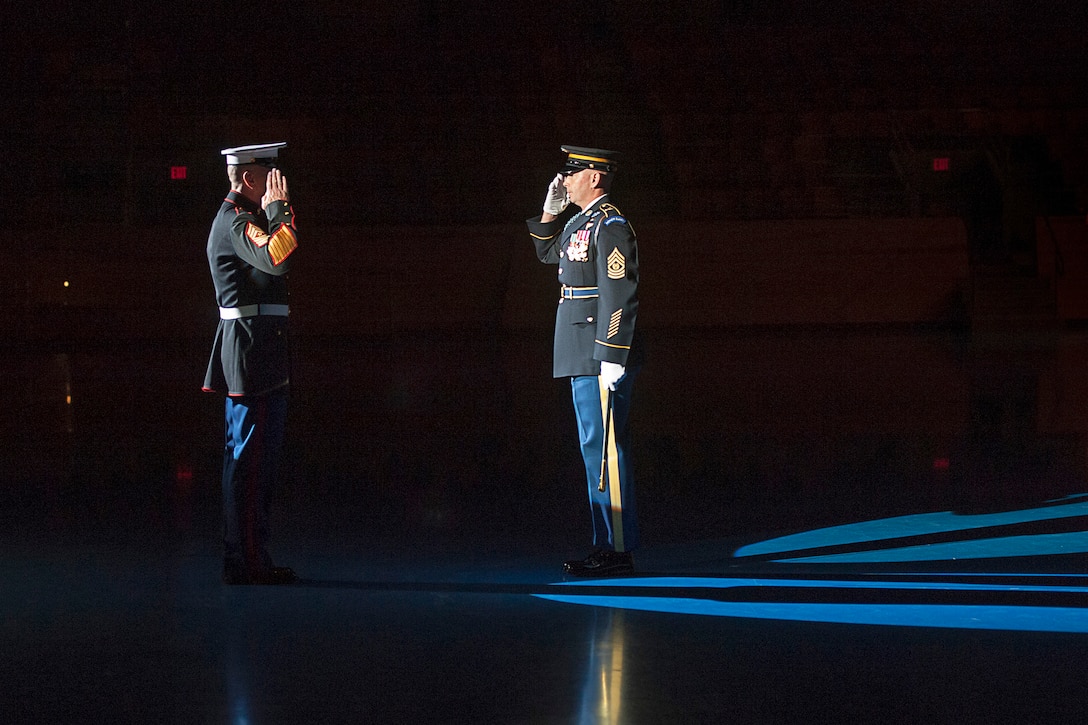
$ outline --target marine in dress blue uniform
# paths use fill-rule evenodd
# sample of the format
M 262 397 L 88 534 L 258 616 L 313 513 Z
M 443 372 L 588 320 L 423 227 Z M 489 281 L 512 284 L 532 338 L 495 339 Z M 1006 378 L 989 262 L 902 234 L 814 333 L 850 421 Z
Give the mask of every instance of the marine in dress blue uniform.
M 619 156 L 615 151 L 563 145 L 567 166 L 551 183 L 542 216 L 526 220 L 539 260 L 557 266 L 560 291 L 554 332 L 553 377 L 570 377 L 587 483 L 593 534 L 593 551 L 585 559 L 565 562 L 564 573 L 577 576 L 605 576 L 633 572 L 632 551 L 638 547 L 639 538 L 627 424 L 632 390 L 641 360 L 641 346 L 636 332 L 639 274 L 636 232 L 608 195 Z M 569 202 L 581 209 L 568 218 L 564 213 Z
M 269 551 L 268 496 L 274 485 L 285 434 L 289 381 L 287 273 L 299 242 L 285 179 L 275 166 L 284 142 L 224 149 L 221 153 L 225 156 L 231 188 L 213 221 L 206 249 L 220 315 L 203 389 L 225 393 L 225 441 L 222 478 L 224 555 L 223 582 L 230 584 L 286 584 L 297 579 L 289 568 L 274 566 Z

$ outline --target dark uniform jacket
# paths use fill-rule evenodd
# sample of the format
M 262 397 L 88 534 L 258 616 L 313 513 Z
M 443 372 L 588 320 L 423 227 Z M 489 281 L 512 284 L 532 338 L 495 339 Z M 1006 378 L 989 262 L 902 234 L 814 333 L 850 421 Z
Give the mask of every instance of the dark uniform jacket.
M 570 295 L 579 295 L 578 288 L 598 288 L 598 296 L 581 298 L 562 296 L 557 309 L 554 343 L 553 377 L 599 375 L 601 360 L 627 366 L 640 363 L 640 345 L 635 333 L 638 304 L 638 257 L 635 231 L 620 212 L 605 196 L 565 222 L 561 218 L 545 223 L 538 218 L 526 220 L 541 262 L 558 265 L 558 279 Z
M 230 191 L 214 220 L 209 235 L 207 254 L 218 304 L 222 317 L 241 313 L 240 319 L 220 319 L 203 387 L 208 391 L 223 391 L 233 396 L 262 394 L 287 385 L 289 381 L 287 316 L 282 314 L 262 314 L 261 304 L 282 306 L 263 310 L 282 312 L 288 302 L 286 278 L 292 253 L 298 245 L 292 210 L 287 202 L 271 202 L 265 212 L 241 194 Z

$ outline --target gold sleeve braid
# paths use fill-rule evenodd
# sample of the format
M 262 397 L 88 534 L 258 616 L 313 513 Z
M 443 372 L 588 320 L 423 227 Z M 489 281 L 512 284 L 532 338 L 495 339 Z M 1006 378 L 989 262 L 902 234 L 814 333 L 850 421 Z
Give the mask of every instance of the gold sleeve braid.
M 259 227 L 251 222 L 247 225 L 245 234 L 247 239 L 257 247 L 262 248 L 268 246 L 270 259 L 274 265 L 280 265 L 298 246 L 297 238 L 289 226 L 283 225 L 274 234 L 270 236 Z
M 298 247 L 297 238 L 292 230 L 289 226 L 283 225 L 270 237 L 269 248 L 270 257 L 274 265 L 279 265 Z
M 622 309 L 617 309 L 610 317 L 609 327 L 607 337 L 609 339 L 613 338 L 619 332 L 621 319 L 622 319 Z

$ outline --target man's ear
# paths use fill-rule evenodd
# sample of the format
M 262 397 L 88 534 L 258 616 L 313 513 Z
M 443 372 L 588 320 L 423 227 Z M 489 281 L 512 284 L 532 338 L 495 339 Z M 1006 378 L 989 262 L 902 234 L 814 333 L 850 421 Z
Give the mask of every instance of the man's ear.
M 242 174 L 242 181 L 244 186 L 248 188 L 255 188 L 255 171 L 251 168 L 246 168 Z

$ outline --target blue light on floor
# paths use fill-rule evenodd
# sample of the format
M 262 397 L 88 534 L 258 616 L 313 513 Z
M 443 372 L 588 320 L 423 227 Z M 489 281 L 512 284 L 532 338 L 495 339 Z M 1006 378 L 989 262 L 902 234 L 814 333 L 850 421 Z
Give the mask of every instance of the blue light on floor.
M 1069 633 L 1088 633 L 1088 610 L 1064 607 L 910 604 L 844 604 L 728 602 L 686 598 L 556 595 L 535 595 L 558 602 L 633 610 L 727 617 L 863 625 L 875 625 Z
M 533 595 L 540 598 L 564 603 L 642 611 L 728 617 L 849 624 L 1050 632 L 1088 633 L 1088 609 L 1071 607 L 969 604 L 821 603 L 782 601 L 725 601 L 721 598 L 684 596 L 644 596 L 645 589 L 675 590 L 753 588 L 769 589 L 806 588 L 907 591 L 1061 593 L 1083 594 L 1088 606 L 1088 587 L 1063 584 L 996 584 L 932 580 L 928 581 L 738 578 L 687 577 L 637 577 L 611 580 L 564 582 L 556 585 L 557 589 L 616 588 L 616 595 L 562 593 Z M 624 597 L 622 589 L 630 589 L 640 593 Z
M 809 549 L 866 543 L 905 537 L 929 535 L 1081 516 L 1088 516 L 1088 503 L 1081 494 L 1067 499 L 1070 503 L 1042 506 L 1030 509 L 987 514 L 963 515 L 948 511 L 917 514 L 849 524 L 802 532 L 759 542 L 741 547 L 734 554 L 737 558 L 798 551 Z M 1028 551 L 1011 555 L 1029 555 L 1037 552 Z M 1039 553 L 1070 553 L 1064 551 Z M 1088 551 L 1087 547 L 1076 551 Z
M 919 545 L 897 548 L 786 558 L 775 561 L 794 563 L 863 563 L 928 561 L 1073 554 L 1088 552 L 1088 532 L 1070 532 L 1057 534 L 1043 534 L 968 540 Z
M 533 595 L 553 601 L 622 609 L 729 617 L 854 624 L 1082 633 L 1088 633 L 1088 572 L 1078 571 L 1050 575 L 1042 573 L 1002 574 L 999 582 L 965 581 L 972 573 L 930 573 L 909 579 L 901 572 L 860 576 L 850 579 L 665 576 L 565 582 L 553 593 Z M 773 561 L 797 564 L 843 564 L 936 561 L 1033 556 L 1066 555 L 1088 552 L 1088 532 L 1080 531 L 993 536 L 895 546 L 897 539 L 1005 526 L 1088 515 L 1088 501 L 1083 494 L 1024 510 L 964 516 L 949 512 L 921 514 L 837 526 L 785 536 L 741 547 L 735 554 L 736 558 L 791 553 Z M 887 590 L 892 601 L 799 602 L 797 589 Z M 916 594 L 910 603 L 895 603 L 896 592 L 964 592 L 963 604 L 949 603 L 945 595 L 939 604 L 919 602 Z M 979 596 L 992 591 L 999 602 L 998 594 L 1039 595 L 1037 605 L 979 603 Z M 1055 606 L 1053 595 L 1083 595 L 1086 607 Z M 867 544 L 885 541 L 885 545 L 852 551 L 828 552 L 829 547 Z M 761 590 L 757 601 L 751 601 L 750 591 L 744 595 L 728 592 L 744 588 Z M 588 586 L 598 590 L 588 594 L 575 593 Z M 805 556 L 805 550 L 823 549 L 822 553 Z M 1067 596 L 1059 603 L 1081 603 Z M 1084 586 L 1069 584 L 1079 580 L 1086 581 Z M 615 593 L 600 593 L 613 588 Z
M 1078 593 L 1088 595 L 1088 584 L 1083 586 L 1032 584 L 1006 584 L 972 583 L 939 580 L 913 581 L 867 579 L 854 580 L 823 579 L 728 577 L 631 577 L 627 578 L 600 580 L 582 580 L 558 583 L 556 587 L 633 588 L 654 587 L 664 589 L 725 589 L 747 587 L 776 588 L 818 588 L 953 591 L 1032 592 Z

